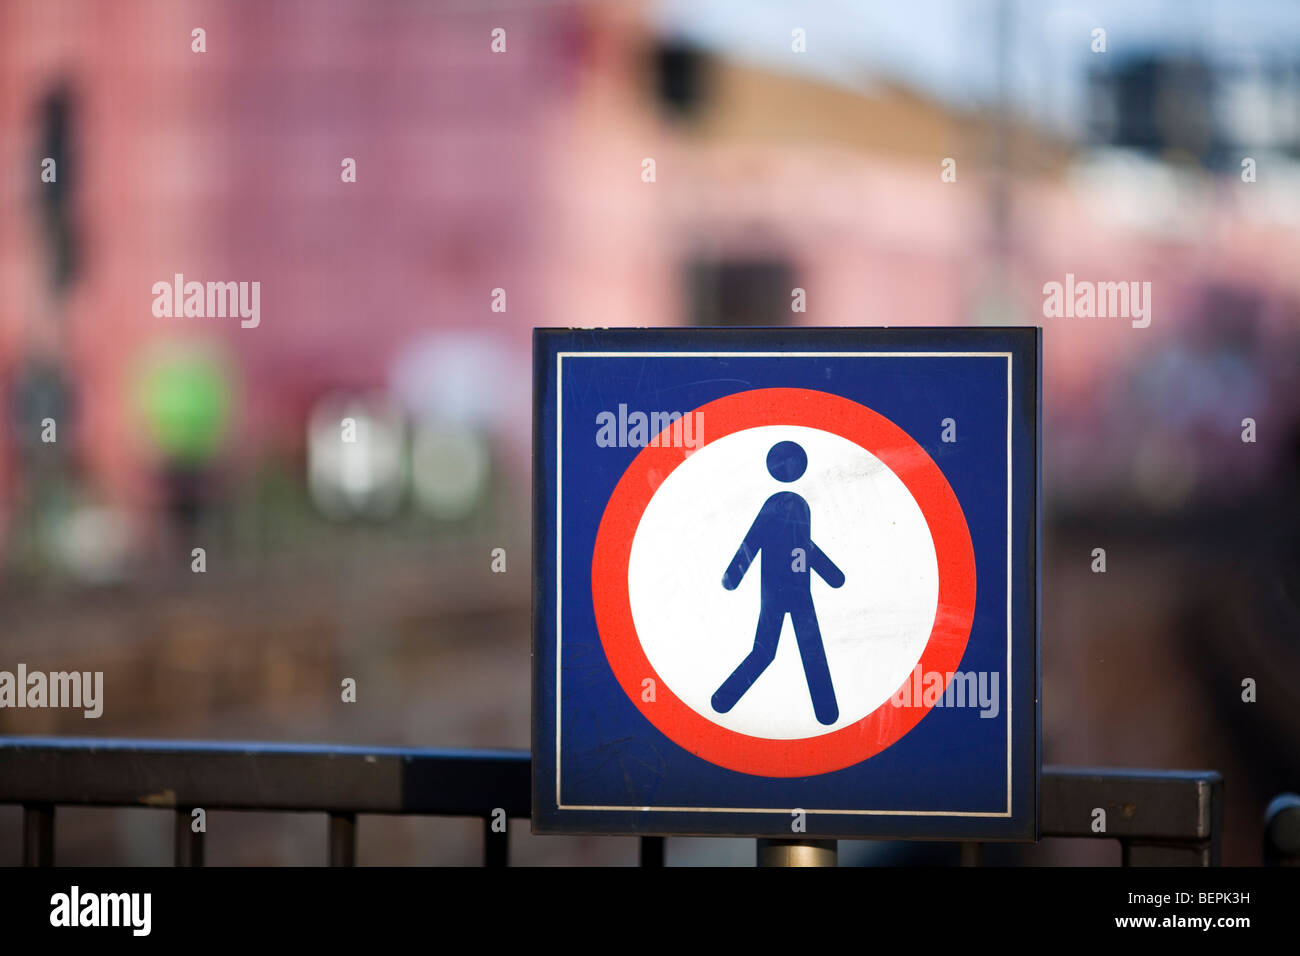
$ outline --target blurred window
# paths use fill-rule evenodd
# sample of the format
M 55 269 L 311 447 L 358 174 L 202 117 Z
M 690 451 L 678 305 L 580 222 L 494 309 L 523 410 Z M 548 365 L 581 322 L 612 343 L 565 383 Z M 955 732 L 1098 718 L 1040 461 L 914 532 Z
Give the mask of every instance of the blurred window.
M 690 321 L 697 326 L 773 326 L 791 324 L 794 314 L 791 310 L 792 291 L 798 284 L 793 265 L 784 259 L 763 259 L 694 260 L 688 268 Z
M 706 97 L 709 64 L 706 53 L 690 45 L 669 41 L 656 46 L 652 53 L 651 71 L 657 98 L 662 109 L 670 116 L 677 119 L 690 119 L 698 112 Z

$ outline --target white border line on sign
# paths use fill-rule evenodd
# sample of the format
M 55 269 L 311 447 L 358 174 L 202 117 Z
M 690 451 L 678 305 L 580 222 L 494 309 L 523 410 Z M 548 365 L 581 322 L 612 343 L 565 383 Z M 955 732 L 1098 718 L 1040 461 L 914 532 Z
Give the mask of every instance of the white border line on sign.
M 977 358 L 1005 358 L 1007 365 L 1007 600 L 1006 609 L 1007 675 L 1006 688 L 1007 762 L 1007 808 L 1005 812 L 906 810 L 820 809 L 799 808 L 809 814 L 1001 818 L 1012 816 L 1012 714 L 1013 688 L 1011 671 L 1012 589 L 1012 352 L 620 352 L 558 352 L 556 358 L 556 550 L 555 568 L 556 584 L 556 681 L 555 686 L 556 708 L 555 722 L 556 806 L 557 810 L 767 813 L 790 812 L 779 808 L 694 807 L 611 805 L 566 805 L 561 802 L 561 760 L 562 590 L 561 586 L 562 566 L 561 534 L 562 526 L 562 363 L 564 358 L 717 358 L 721 357 L 768 358 L 929 358 L 952 357 Z

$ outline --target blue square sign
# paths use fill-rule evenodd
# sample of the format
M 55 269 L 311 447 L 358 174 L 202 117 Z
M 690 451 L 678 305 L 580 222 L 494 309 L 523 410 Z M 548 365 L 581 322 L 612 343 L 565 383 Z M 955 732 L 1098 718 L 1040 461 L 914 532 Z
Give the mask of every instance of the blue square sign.
M 922 329 L 535 329 L 533 827 L 536 832 L 1014 840 L 1036 840 L 1039 778 L 1039 629 L 1040 335 L 1038 328 Z

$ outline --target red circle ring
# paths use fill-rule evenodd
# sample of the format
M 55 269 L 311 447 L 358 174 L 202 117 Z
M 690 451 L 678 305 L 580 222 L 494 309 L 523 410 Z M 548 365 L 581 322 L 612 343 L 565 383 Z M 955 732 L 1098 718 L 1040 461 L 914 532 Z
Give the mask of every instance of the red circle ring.
M 742 734 L 723 727 L 698 714 L 672 692 L 651 666 L 637 634 L 629 602 L 628 573 L 632 542 L 644 510 L 662 483 L 688 456 L 682 447 L 644 447 L 613 490 L 597 532 L 591 574 L 595 619 L 604 650 L 619 685 L 650 722 L 673 741 L 704 760 L 731 770 L 767 777 L 797 777 L 828 773 L 856 764 L 886 749 L 910 731 L 930 710 L 922 701 L 899 707 L 887 700 L 860 721 L 821 736 L 793 739 L 769 739 Z M 748 428 L 775 425 L 806 426 L 841 435 L 875 455 L 904 483 L 925 517 L 936 550 L 939 585 L 935 621 L 919 662 L 924 674 L 939 673 L 945 682 L 963 657 L 973 620 L 976 591 L 976 571 L 971 538 L 960 504 L 940 469 L 919 444 L 894 423 L 865 406 L 836 395 L 808 389 L 770 388 L 736 393 L 707 403 L 694 411 L 702 415 L 704 445 Z M 655 680 L 655 701 L 641 700 L 644 678 Z M 913 678 L 909 673 L 899 691 Z

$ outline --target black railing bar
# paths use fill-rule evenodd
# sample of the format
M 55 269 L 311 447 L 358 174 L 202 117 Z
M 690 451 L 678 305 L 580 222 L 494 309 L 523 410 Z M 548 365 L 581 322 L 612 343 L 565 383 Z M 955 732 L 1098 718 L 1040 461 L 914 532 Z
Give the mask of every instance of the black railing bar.
M 51 804 L 23 804 L 23 865 L 30 867 L 52 867 L 54 859 L 54 819 L 55 807 Z
M 1220 835 L 1223 804 L 1223 779 L 1217 771 L 1172 771 L 1117 768 L 1083 768 L 1050 766 L 1042 768 L 1040 833 L 1045 837 L 1106 837 L 1158 843 L 1165 841 L 1187 842 L 1216 841 Z
M 329 813 L 328 818 L 328 866 L 333 867 L 354 867 L 356 858 L 356 840 L 357 818 L 355 813 Z
M 234 810 L 437 815 L 486 817 L 499 810 L 511 817 L 526 818 L 531 812 L 529 752 L 525 751 L 491 751 L 305 746 L 159 742 L 53 740 L 38 738 L 0 738 L 0 803 L 40 803 L 100 806 L 200 807 L 206 810 Z
M 498 829 L 499 823 L 495 828 L 496 819 L 490 815 L 483 819 L 484 833 L 484 850 L 483 854 L 484 866 L 490 868 L 500 868 L 509 866 L 509 848 L 508 821 L 505 829 Z
M 371 748 L 348 746 L 24 737 L 0 740 L 0 803 L 178 807 L 311 812 L 490 816 L 499 809 L 514 818 L 530 814 L 530 764 L 528 751 Z M 1207 840 L 1217 833 L 1214 816 L 1221 811 L 1222 776 L 1214 772 L 1056 767 L 1043 768 L 1041 833 L 1045 836 L 1118 838 L 1186 841 Z M 1092 828 L 1095 809 L 1106 811 L 1106 829 L 1100 833 Z M 257 760 L 257 773 L 247 773 L 248 759 Z
M 641 837 L 639 843 L 639 865 L 644 868 L 661 868 L 665 866 L 666 845 L 664 837 Z
M 179 867 L 202 867 L 204 859 L 204 831 L 194 829 L 195 820 L 194 813 L 195 808 L 177 808 L 174 812 L 174 866 Z M 203 826 L 207 826 L 205 817 Z

